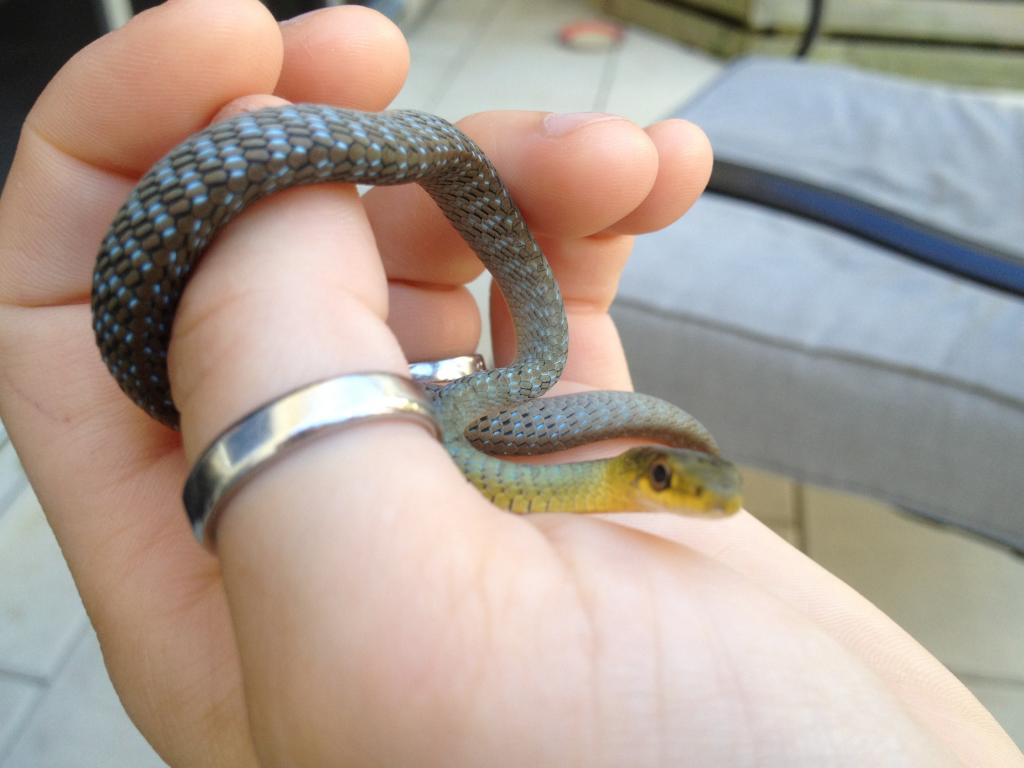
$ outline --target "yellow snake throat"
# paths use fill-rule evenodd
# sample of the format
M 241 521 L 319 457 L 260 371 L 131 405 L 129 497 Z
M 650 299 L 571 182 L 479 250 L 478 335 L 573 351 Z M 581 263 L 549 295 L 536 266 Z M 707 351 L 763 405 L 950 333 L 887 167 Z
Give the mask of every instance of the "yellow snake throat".
M 470 480 L 498 505 L 517 511 L 561 510 L 582 512 L 657 507 L 704 514 L 737 508 L 739 480 L 731 464 L 714 456 L 717 450 L 703 426 L 676 408 L 678 429 L 659 429 L 659 420 L 674 407 L 662 402 L 650 416 L 651 399 L 620 393 L 632 412 L 603 417 L 617 432 L 678 445 L 655 473 L 648 457 L 635 454 L 601 462 L 524 467 L 480 452 L 491 448 L 469 443 L 465 430 L 483 416 L 530 404 L 550 389 L 563 372 L 569 338 L 563 302 L 550 268 L 494 167 L 472 140 L 442 118 L 411 111 L 364 113 L 319 105 L 292 105 L 262 109 L 207 127 L 170 151 L 140 181 L 116 217 L 101 246 L 94 273 L 92 296 L 93 326 L 102 357 L 124 391 L 153 417 L 175 428 L 179 422 L 168 384 L 167 353 L 174 314 L 195 263 L 216 232 L 250 203 L 291 186 L 331 181 L 377 185 L 420 183 L 491 272 L 512 311 L 518 355 L 509 366 L 468 376 L 434 391 L 446 447 Z M 577 444 L 602 439 L 600 392 L 558 398 L 564 408 L 577 415 Z M 546 433 L 538 433 L 518 446 L 525 453 L 543 453 L 558 449 Z M 660 470 L 667 471 L 672 481 L 666 486 Z M 590 406 L 580 418 L 579 404 Z M 648 493 L 636 495 L 647 483 Z

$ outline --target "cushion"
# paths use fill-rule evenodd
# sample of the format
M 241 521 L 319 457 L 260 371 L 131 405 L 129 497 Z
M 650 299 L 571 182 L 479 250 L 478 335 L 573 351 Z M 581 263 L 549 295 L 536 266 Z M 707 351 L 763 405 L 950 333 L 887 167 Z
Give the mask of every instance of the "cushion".
M 732 458 L 804 480 L 864 493 L 1024 549 L 1024 300 L 937 270 L 830 228 L 748 203 L 707 194 L 680 221 L 660 232 L 640 237 L 613 307 L 638 389 L 674 401 L 702 419 Z M 1024 108 L 975 94 L 827 65 L 754 58 L 729 67 L 710 87 L 676 113 L 703 126 L 717 155 L 834 189 L 1024 258 Z

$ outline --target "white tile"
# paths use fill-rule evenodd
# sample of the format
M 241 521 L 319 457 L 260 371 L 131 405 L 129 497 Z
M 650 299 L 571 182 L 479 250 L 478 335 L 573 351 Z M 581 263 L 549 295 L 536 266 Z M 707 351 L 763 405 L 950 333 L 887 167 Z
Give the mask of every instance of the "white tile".
M 458 48 L 454 45 L 449 49 L 437 50 L 432 46 L 410 44 L 411 57 L 410 68 L 403 88 L 390 107 L 396 109 L 411 109 L 437 114 L 437 104 L 445 92 L 449 75 L 457 63 Z
M 863 498 L 807 487 L 805 491 L 805 541 L 808 554 L 872 601 L 949 667 L 959 673 L 1024 681 L 1024 560 L 1002 549 L 948 528 L 943 528 Z
M 0 425 L 0 518 L 22 490 L 26 487 L 27 483 L 13 446 L 2 431 L 2 425 Z
M 718 74 L 723 66 L 717 60 L 639 27 L 629 27 L 619 50 L 605 103 L 600 109 L 627 117 L 642 125 L 658 120 L 673 112 Z
M 1019 747 L 1024 751 L 1024 681 L 1012 681 L 977 678 L 969 675 L 960 675 L 960 678 L 995 718 Z
M 488 20 L 494 17 L 503 5 L 513 0 L 440 0 L 409 35 L 417 44 L 425 39 L 435 41 L 440 44 L 459 44 L 465 42 L 467 35 L 478 34 L 481 28 L 487 24 Z
M 30 681 L 0 674 L 0 766 L 4 765 L 4 757 L 32 708 L 42 693 L 41 685 Z
M 559 31 L 567 23 L 596 16 L 591 5 L 581 0 L 443 0 L 409 36 L 412 59 L 408 81 L 396 101 L 396 107 L 430 110 L 453 120 L 484 109 L 534 109 L 560 112 L 599 110 L 621 114 L 643 124 L 664 116 L 712 79 L 722 67 L 717 60 L 640 27 L 629 28 L 621 46 L 611 52 L 569 49 L 559 42 Z
M 452 78 L 456 75 L 481 34 L 503 0 L 446 0 L 437 4 L 428 14 L 408 35 L 411 59 L 407 81 L 393 105 L 398 108 L 436 112 L 438 103 L 447 91 Z
M 487 271 L 471 282 L 467 286 L 478 306 L 481 322 L 480 340 L 476 351 L 484 357 L 487 365 L 494 365 L 493 348 L 491 336 L 491 327 L 489 309 L 489 298 L 492 282 L 492 278 Z
M 105 768 L 142 768 L 165 766 L 127 717 L 107 675 L 95 635 L 90 628 L 81 637 L 67 663 L 33 712 L 14 744 L 2 768 L 78 768 L 85 766 L 101 766 Z
M 558 38 L 561 27 L 568 22 L 593 16 L 593 12 L 583 0 L 510 0 L 502 3 L 474 43 L 437 106 L 437 111 L 445 117 L 454 118 L 486 109 L 518 109 L 566 112 L 594 110 L 610 54 L 573 50 L 562 45 Z
M 52 675 L 86 623 L 85 613 L 62 555 L 31 489 L 25 489 L 0 520 L 0 669 L 39 678 L 47 678 Z

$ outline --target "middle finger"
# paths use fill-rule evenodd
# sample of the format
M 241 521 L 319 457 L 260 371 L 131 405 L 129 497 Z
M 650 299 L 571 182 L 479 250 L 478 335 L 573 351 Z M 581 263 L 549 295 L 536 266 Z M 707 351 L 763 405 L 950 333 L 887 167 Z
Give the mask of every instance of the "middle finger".
M 475 115 L 460 124 L 493 161 L 562 282 L 568 307 L 575 302 L 606 303 L 615 287 L 626 240 L 614 237 L 590 239 L 585 236 L 610 228 L 644 201 L 657 177 L 657 150 L 642 130 L 623 119 L 605 115 L 554 116 L 529 112 L 497 112 Z M 476 277 L 482 265 L 422 189 L 408 187 L 372 190 L 364 199 L 390 279 L 404 283 L 403 299 L 415 308 L 393 315 L 392 328 L 407 351 L 414 347 L 417 357 L 441 357 L 455 347 L 465 353 L 475 347 L 475 308 L 453 289 Z M 438 330 L 420 321 L 429 308 L 443 307 L 449 320 Z M 417 323 L 402 324 L 404 317 L 417 318 Z

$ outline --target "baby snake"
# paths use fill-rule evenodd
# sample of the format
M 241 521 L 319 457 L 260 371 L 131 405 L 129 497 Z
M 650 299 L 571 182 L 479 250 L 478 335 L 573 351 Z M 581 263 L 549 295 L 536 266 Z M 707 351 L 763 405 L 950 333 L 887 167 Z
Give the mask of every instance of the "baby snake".
M 467 478 L 492 502 L 513 512 L 662 509 L 709 515 L 730 513 L 740 508 L 739 477 L 734 465 L 721 458 L 709 432 L 691 416 L 667 402 L 636 393 L 596 392 L 541 398 L 559 379 L 567 358 L 568 330 L 562 297 L 549 266 L 493 166 L 474 142 L 441 117 L 410 111 L 364 113 L 316 104 L 266 108 L 209 126 L 173 149 L 141 179 L 115 218 L 98 254 L 92 288 L 93 327 L 103 359 L 123 390 L 153 417 L 174 428 L 179 421 L 168 384 L 167 353 L 175 310 L 197 259 L 216 232 L 254 200 L 295 185 L 330 181 L 379 185 L 419 182 L 490 271 L 508 303 L 515 325 L 517 355 L 513 363 L 431 388 L 446 447 Z M 638 437 L 662 444 L 631 449 L 612 459 L 545 465 L 508 461 L 497 455 L 546 453 L 614 437 Z

